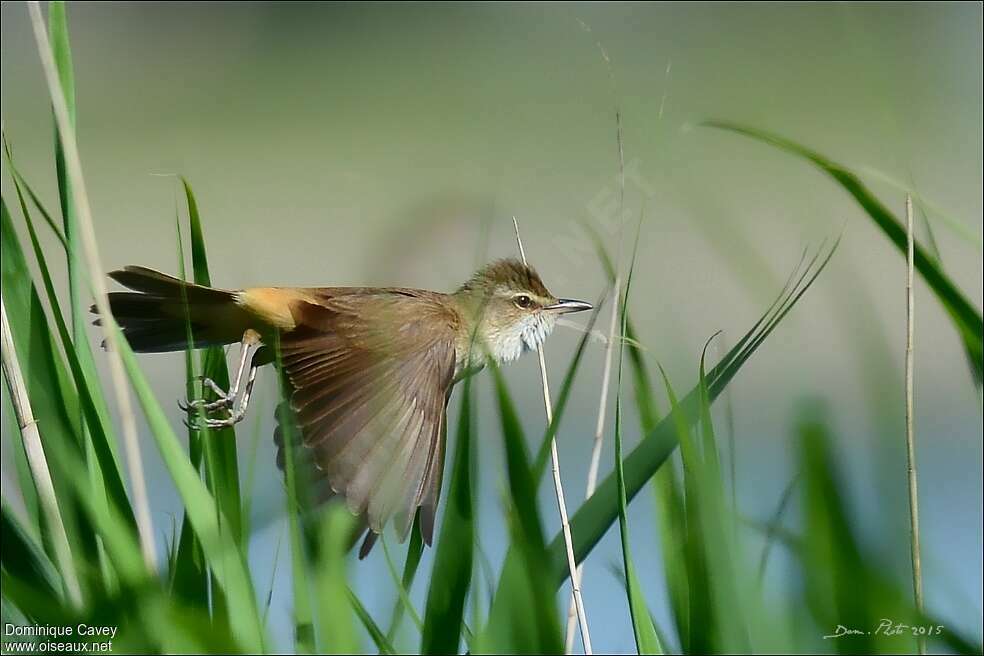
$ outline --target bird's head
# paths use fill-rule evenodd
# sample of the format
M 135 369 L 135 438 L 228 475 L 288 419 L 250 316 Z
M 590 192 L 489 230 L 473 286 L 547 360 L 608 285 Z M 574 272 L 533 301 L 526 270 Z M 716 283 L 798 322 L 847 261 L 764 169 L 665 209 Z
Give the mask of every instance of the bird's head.
M 500 363 L 517 359 L 525 350 L 537 350 L 554 328 L 557 319 L 561 314 L 589 310 L 592 306 L 587 302 L 558 298 L 550 293 L 535 270 L 516 259 L 504 259 L 492 263 L 479 270 L 454 294 L 473 317 L 476 341 L 484 344 L 493 358 Z

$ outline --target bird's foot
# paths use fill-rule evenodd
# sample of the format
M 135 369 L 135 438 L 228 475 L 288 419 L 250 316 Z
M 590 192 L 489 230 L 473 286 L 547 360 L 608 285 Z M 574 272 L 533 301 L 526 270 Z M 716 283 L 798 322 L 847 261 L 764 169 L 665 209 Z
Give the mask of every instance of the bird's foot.
M 207 414 L 224 409 L 226 410 L 230 409 L 235 405 L 237 394 L 235 385 L 229 392 L 224 391 L 219 385 L 210 378 L 201 376 L 195 378 L 202 381 L 202 386 L 212 392 L 218 398 L 215 400 L 210 400 L 205 398 L 189 399 L 185 401 L 178 401 L 179 407 L 184 411 L 200 411 Z
M 228 391 L 224 390 L 210 378 L 202 376 L 196 378 L 202 382 L 202 397 L 179 402 L 179 406 L 186 414 L 185 425 L 194 429 L 219 429 L 233 426 L 244 419 L 255 380 L 257 369 L 252 363 L 253 356 L 260 347 L 259 334 L 252 330 L 247 330 L 243 337 L 239 364 L 234 381 Z M 207 388 L 217 399 L 209 400 L 204 397 Z M 247 368 L 246 383 L 242 383 Z
M 209 377 L 200 376 L 196 378 L 201 380 L 203 388 L 207 388 L 218 399 L 212 400 L 205 398 L 190 399 L 178 402 L 179 407 L 190 416 L 183 422 L 189 427 L 197 429 L 207 428 L 212 429 L 233 426 L 245 417 L 245 407 L 235 408 L 239 395 L 236 384 L 227 392 Z M 217 414 L 226 416 L 213 416 Z
M 186 426 L 195 430 L 202 430 L 207 429 L 212 430 L 232 427 L 244 419 L 246 413 L 244 408 L 240 407 L 235 410 L 231 410 L 228 408 L 221 408 L 227 412 L 227 416 L 223 417 L 208 416 L 204 414 L 190 415 L 182 421 Z

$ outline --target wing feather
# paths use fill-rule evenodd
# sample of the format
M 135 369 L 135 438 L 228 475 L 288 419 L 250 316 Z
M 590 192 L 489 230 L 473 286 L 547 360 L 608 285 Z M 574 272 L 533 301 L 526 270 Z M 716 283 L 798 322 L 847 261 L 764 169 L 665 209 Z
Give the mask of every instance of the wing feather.
M 296 329 L 281 336 L 282 367 L 293 389 L 290 406 L 313 463 L 337 495 L 343 496 L 352 512 L 364 515 L 369 527 L 377 534 L 391 518 L 402 541 L 407 536 L 418 508 L 422 508 L 425 540 L 430 544 L 443 464 L 446 404 L 454 374 L 455 316 L 443 305 L 428 295 L 386 290 L 371 294 L 338 296 L 316 295 L 293 306 Z

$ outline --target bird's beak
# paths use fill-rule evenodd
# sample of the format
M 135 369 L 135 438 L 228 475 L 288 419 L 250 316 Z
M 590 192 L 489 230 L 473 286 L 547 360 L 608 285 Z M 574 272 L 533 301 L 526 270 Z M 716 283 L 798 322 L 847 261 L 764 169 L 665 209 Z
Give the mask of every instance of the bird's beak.
M 561 314 L 571 313 L 591 310 L 593 306 L 589 303 L 577 300 L 567 299 L 558 299 L 556 303 L 543 307 L 543 310 L 554 312 Z

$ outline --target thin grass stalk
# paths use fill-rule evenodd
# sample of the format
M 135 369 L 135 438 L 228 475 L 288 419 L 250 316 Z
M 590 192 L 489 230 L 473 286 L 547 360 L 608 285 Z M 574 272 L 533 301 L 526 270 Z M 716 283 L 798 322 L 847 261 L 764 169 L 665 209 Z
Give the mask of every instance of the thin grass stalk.
M 905 414 L 910 531 L 910 542 L 914 599 L 917 612 L 922 616 L 923 610 L 923 593 L 918 505 L 917 469 L 915 458 L 914 412 L 914 388 L 913 383 L 914 361 L 914 291 L 913 287 L 914 267 L 913 205 L 911 195 L 907 194 L 905 203 L 907 246 L 906 289 L 907 302 L 906 319 L 905 382 Z M 918 639 L 919 654 L 926 654 L 926 639 L 921 635 Z
M 554 486 L 566 549 L 569 572 L 571 579 L 572 594 L 577 614 L 584 654 L 593 654 L 588 626 L 579 584 L 576 575 L 577 566 L 573 549 L 573 544 L 560 471 L 559 455 L 556 445 L 556 435 L 551 440 L 551 466 Z M 542 343 L 537 350 L 547 425 L 553 424 L 553 414 L 543 347 Z M 520 235 L 518 223 L 514 215 L 513 222 L 517 243 L 523 264 L 529 266 Z
M 611 372 L 611 363 L 619 310 L 620 280 L 616 277 L 613 283 L 612 298 L 612 310 L 608 335 L 606 343 L 602 382 L 595 434 L 588 473 L 585 499 L 590 498 L 596 487 L 604 434 L 604 429 Z M 568 620 L 565 638 L 565 653 L 571 653 L 573 649 L 574 626 L 577 619 L 576 608 L 572 593 L 568 608 Z M 583 562 L 576 567 L 575 578 L 579 589 L 583 574 Z
M 110 310 L 106 285 L 101 274 L 103 270 L 82 170 L 77 141 L 39 4 L 37 0 L 27 3 L 65 156 L 66 172 L 69 179 L 73 202 L 77 211 L 78 224 L 89 274 L 89 280 L 96 307 L 102 320 L 101 325 L 106 340 L 110 372 L 119 412 L 140 544 L 146 566 L 152 571 L 156 568 L 156 546 L 137 434 L 136 421 L 125 372 L 117 344 L 120 334 Z
M 56 558 L 70 602 L 76 608 L 82 608 L 82 593 L 63 521 L 60 513 L 37 422 L 34 417 L 7 317 L 5 306 L 0 298 L 0 333 L 2 337 L 2 370 L 8 385 L 10 396 L 22 437 L 28 462 L 53 540 Z

